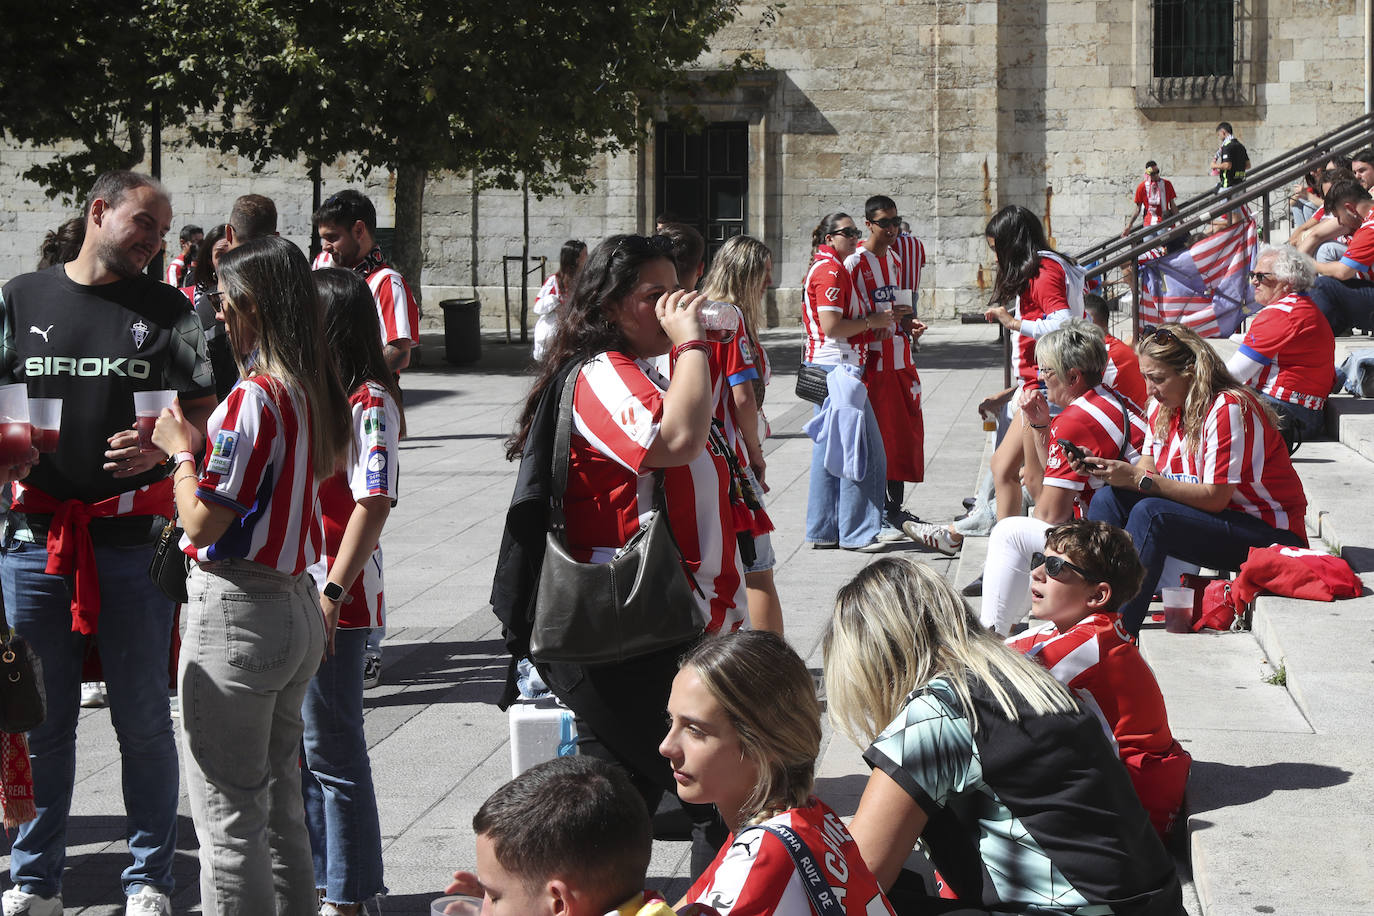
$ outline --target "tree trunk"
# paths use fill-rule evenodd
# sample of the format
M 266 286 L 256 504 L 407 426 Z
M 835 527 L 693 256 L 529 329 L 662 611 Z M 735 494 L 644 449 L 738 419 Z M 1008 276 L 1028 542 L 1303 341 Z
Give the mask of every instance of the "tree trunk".
M 394 266 L 406 278 L 423 309 L 420 279 L 423 266 L 422 231 L 423 198 L 427 173 L 424 167 L 405 163 L 397 169 L 395 192 L 395 250 L 386 253 Z

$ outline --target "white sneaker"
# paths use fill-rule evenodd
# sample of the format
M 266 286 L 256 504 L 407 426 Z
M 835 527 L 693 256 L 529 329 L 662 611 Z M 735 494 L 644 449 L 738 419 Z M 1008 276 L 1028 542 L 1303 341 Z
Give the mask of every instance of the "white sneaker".
M 171 909 L 169 899 L 167 895 L 157 891 L 153 888 L 145 885 L 141 887 L 138 893 L 128 896 L 126 906 L 126 916 L 171 916 Z
M 363 689 L 368 690 L 375 688 L 379 685 L 382 672 L 382 660 L 380 654 L 366 654 L 364 659 L 363 674 Z
M 11 887 L 0 894 L 0 905 L 3 909 L 3 916 L 63 916 L 63 906 L 60 894 L 47 898 L 24 892 L 16 887 Z
M 954 556 L 959 552 L 961 543 L 956 541 L 950 531 L 945 526 L 921 522 L 908 522 L 903 525 L 904 532 L 913 540 L 948 556 Z
M 84 708 L 102 708 L 106 706 L 107 702 L 104 682 L 83 682 L 81 689 L 81 701 L 80 705 Z

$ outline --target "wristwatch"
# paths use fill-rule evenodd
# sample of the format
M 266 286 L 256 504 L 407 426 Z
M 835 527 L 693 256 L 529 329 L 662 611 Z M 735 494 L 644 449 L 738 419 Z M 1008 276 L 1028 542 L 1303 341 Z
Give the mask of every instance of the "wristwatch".
M 323 596 L 335 602 L 339 602 L 344 597 L 344 590 L 342 586 L 337 583 L 331 581 L 326 583 L 322 591 Z
M 1137 482 L 1137 487 L 1139 491 L 1146 493 L 1152 492 L 1154 485 L 1154 480 L 1147 471 Z

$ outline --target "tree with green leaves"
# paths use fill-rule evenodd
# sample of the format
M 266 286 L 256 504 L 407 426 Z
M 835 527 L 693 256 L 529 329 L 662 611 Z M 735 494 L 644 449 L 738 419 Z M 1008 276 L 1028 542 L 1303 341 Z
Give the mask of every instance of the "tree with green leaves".
M 75 139 L 87 148 L 25 173 L 57 193 L 85 188 L 95 172 L 139 161 L 154 102 L 161 106 L 163 123 L 184 124 L 192 141 L 245 157 L 259 168 L 278 158 L 328 164 L 344 159 L 363 172 L 377 168 L 396 171 L 397 263 L 404 273 L 417 278 L 425 176 L 438 171 L 473 173 L 491 187 L 527 187 L 535 196 L 590 188 L 589 171 L 597 154 L 634 147 L 646 129 L 645 107 L 724 88 L 754 60 L 744 54 L 705 80 L 691 70 L 717 32 L 740 16 L 742 0 L 609 0 L 551 5 L 541 0 L 510 0 L 500 5 L 461 0 L 207 0 L 191 7 L 182 0 L 113 0 L 110 10 L 90 0 L 72 0 L 63 11 L 23 8 L 7 26 L 0 62 L 0 123 L 11 139 L 42 144 Z M 771 27 L 782 4 L 762 6 L 757 28 Z M 41 87 L 25 85 L 24 73 L 45 73 Z

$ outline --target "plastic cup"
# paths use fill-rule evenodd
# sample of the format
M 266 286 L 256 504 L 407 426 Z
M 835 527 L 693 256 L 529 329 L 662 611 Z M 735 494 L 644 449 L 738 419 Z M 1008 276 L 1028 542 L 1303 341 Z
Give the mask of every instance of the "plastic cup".
M 62 398 L 28 398 L 32 444 L 41 453 L 52 453 L 57 451 L 60 433 L 62 406 Z
M 1168 633 L 1190 633 L 1193 620 L 1194 590 L 1188 587 L 1161 588 L 1164 609 L 1165 627 Z
M 142 452 L 154 452 L 161 451 L 152 442 L 151 438 L 157 419 L 165 408 L 170 408 L 176 399 L 176 392 L 170 390 L 134 391 L 135 421 L 139 436 L 139 445 Z
M 907 289 L 898 289 L 894 291 L 894 301 L 896 305 L 901 306 L 908 310 L 912 308 L 913 304 L 912 291 Z
M 26 384 L 0 385 L 0 466 L 11 466 L 28 463 L 31 446 L 31 432 Z
M 700 307 L 699 316 L 702 326 L 710 339 L 722 342 L 731 340 L 740 327 L 740 312 L 732 303 L 709 300 Z
M 483 898 L 459 895 L 442 896 L 432 901 L 431 906 L 431 916 L 480 916 L 483 903 Z
M 979 412 L 982 419 L 983 429 L 986 432 L 995 432 L 997 428 L 997 418 L 992 414 L 984 412 Z

